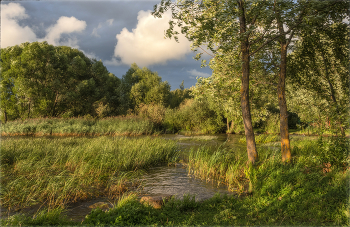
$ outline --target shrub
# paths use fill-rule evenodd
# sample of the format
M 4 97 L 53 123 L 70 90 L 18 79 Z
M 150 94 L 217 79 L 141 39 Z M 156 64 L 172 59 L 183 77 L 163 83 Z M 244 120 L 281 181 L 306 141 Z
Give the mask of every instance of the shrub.
M 181 131 L 179 130 L 187 131 L 194 131 L 200 133 L 212 133 L 212 134 L 220 132 L 224 130 L 225 126 L 223 122 L 221 117 L 217 115 L 215 111 L 211 110 L 208 103 L 202 99 L 202 101 L 191 99 L 187 99 L 183 102 L 182 102 L 179 108 L 171 110 L 168 109 L 165 114 L 164 124 L 168 131 Z
M 142 104 L 144 103 L 140 104 L 138 110 L 138 114 L 141 118 L 149 120 L 157 126 L 159 127 L 162 125 L 165 115 L 165 110 L 166 110 L 164 106 L 160 104 L 150 103 L 152 104 Z

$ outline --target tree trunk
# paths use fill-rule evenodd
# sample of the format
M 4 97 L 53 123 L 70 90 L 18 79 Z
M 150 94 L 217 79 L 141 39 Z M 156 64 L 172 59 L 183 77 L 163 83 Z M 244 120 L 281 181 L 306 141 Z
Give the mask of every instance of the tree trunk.
M 251 117 L 249 102 L 249 74 L 250 74 L 249 70 L 250 66 L 249 49 L 249 42 L 248 37 L 244 37 L 241 43 L 242 65 L 242 84 L 240 94 L 241 92 L 241 106 L 244 125 L 246 139 L 247 147 L 248 158 L 250 163 L 254 164 L 258 158 L 258 154 L 256 148 L 255 140 L 254 135 L 252 124 Z M 244 7 L 244 1 L 239 1 L 240 14 L 239 18 L 240 24 L 240 34 L 244 34 L 246 31 L 246 21 Z
M 285 80 L 286 76 L 287 60 L 287 46 L 285 42 L 281 41 L 281 57 L 280 70 L 278 86 L 278 98 L 280 110 L 280 127 L 281 143 L 282 161 L 285 162 L 290 162 L 291 158 L 290 142 L 289 138 L 288 123 L 288 116 L 286 100 L 285 95 Z
M 227 134 L 231 133 L 230 132 L 230 131 L 229 128 L 230 130 L 229 125 L 229 119 L 227 117 Z
M 233 120 L 231 121 L 230 132 L 233 133 L 234 131 L 234 121 Z
M 58 97 L 58 92 L 56 92 L 56 94 L 54 104 L 52 110 L 51 116 L 54 117 L 55 117 L 56 111 L 55 113 L 55 108 L 57 103 Z
M 28 108 L 28 120 L 30 117 L 31 105 L 31 101 L 29 101 Z
M 4 110 L 4 123 L 8 122 L 7 121 L 7 112 L 8 111 Z

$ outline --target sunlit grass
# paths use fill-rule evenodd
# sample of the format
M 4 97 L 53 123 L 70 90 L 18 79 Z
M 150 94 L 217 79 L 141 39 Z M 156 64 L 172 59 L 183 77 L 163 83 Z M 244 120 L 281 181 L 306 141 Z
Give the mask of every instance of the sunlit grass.
M 205 135 L 201 136 L 194 136 L 186 137 L 178 138 L 177 140 L 183 141 L 184 140 L 191 140 L 202 141 L 206 141 L 217 140 L 218 138 L 218 136 L 214 136 Z
M 255 142 L 258 143 L 265 143 L 276 142 L 281 141 L 281 139 L 280 135 L 276 134 L 262 134 L 258 135 L 255 135 Z M 245 136 L 243 137 L 238 141 L 241 143 L 246 143 L 246 137 Z
M 151 121 L 134 116 L 129 116 L 127 117 L 114 117 L 99 119 L 72 118 L 68 119 L 60 118 L 43 118 L 11 121 L 1 125 L 1 132 L 3 136 L 10 135 L 32 135 L 43 136 L 47 135 L 64 136 L 98 135 L 148 135 L 156 133 L 159 133 L 158 130 Z
M 222 147 L 213 150 L 203 147 L 190 152 L 189 172 L 205 180 L 217 179 L 232 188 L 237 188 L 237 194 L 231 196 L 223 195 L 217 195 L 210 199 L 197 203 L 194 198 L 189 195 L 180 200 L 173 198 L 160 209 L 155 209 L 140 203 L 136 195 L 124 196 L 115 207 L 106 212 L 99 209 L 92 210 L 83 223 L 72 223 L 71 225 L 117 226 L 134 225 L 153 226 L 157 225 L 174 226 L 283 226 L 349 226 L 349 195 L 348 191 L 350 178 L 349 163 L 349 142 L 346 138 L 333 138 L 314 140 L 292 141 L 292 162 L 287 164 L 281 162 L 280 149 L 268 149 L 264 147 L 259 147 L 259 159 L 255 166 L 247 165 L 245 149 L 233 151 Z M 43 214 L 41 219 L 23 216 L 12 216 L 9 220 L 1 221 L 2 225 L 11 225 L 15 223 L 25 225 L 33 225 L 34 221 L 38 225 L 46 225 L 52 219 L 52 225 L 69 224 L 57 221 L 58 216 L 65 220 L 62 211 L 57 209 Z
M 177 146 L 174 141 L 155 138 L 134 138 L 130 139 L 124 138 L 98 137 L 100 138 L 73 138 L 51 139 L 40 138 L 32 139 L 7 139 L 2 141 L 1 152 L 1 205 L 12 209 L 42 203 L 55 207 L 79 200 L 101 195 L 106 195 L 112 198 L 117 196 L 126 190 L 125 183 L 131 176 L 133 171 L 149 168 L 161 164 L 175 161 L 178 155 Z

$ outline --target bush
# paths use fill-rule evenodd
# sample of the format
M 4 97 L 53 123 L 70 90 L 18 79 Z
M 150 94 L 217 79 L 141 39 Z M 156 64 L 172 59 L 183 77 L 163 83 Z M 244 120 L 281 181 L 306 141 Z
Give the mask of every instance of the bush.
M 157 126 L 159 127 L 162 125 L 165 115 L 165 108 L 163 105 L 159 104 L 152 103 L 147 105 L 142 103 L 141 105 L 140 103 L 138 110 L 138 114 L 141 118 L 149 120 Z
M 266 132 L 269 133 L 280 133 L 280 118 L 279 113 L 272 114 L 268 117 L 264 127 Z
M 186 131 L 192 131 L 205 134 L 209 133 L 213 134 L 216 133 L 221 132 L 225 129 L 225 125 L 223 122 L 221 117 L 217 115 L 215 111 L 211 110 L 208 103 L 202 99 L 202 101 L 191 99 L 186 99 L 180 106 L 179 108 L 171 110 L 172 109 L 168 109 L 165 114 L 164 124 L 167 130 L 172 132 L 181 130 Z

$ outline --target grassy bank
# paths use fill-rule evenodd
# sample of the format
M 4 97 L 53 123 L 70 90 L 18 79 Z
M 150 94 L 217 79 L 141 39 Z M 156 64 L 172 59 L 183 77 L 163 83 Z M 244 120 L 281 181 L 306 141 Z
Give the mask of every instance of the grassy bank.
M 96 196 L 106 195 L 112 198 L 117 196 L 126 190 L 125 184 L 133 171 L 140 170 L 176 160 L 178 153 L 176 149 L 177 145 L 174 141 L 155 138 L 135 138 L 131 139 L 123 138 L 101 137 L 97 138 L 72 138 L 50 139 L 41 138 L 31 139 L 20 139 L 10 138 L 2 141 L 1 148 L 1 205 L 11 210 L 36 204 L 44 204 L 52 207 L 63 206 L 67 203 Z
M 196 202 L 192 196 L 185 196 L 183 200 L 172 199 L 164 205 L 162 209 L 157 210 L 140 203 L 135 195 L 124 196 L 115 207 L 106 212 L 96 209 L 89 214 L 83 223 L 73 223 L 64 218 L 64 211 L 59 209 L 43 212 L 33 218 L 18 215 L 2 221 L 2 225 L 72 225 L 95 226 L 156 225 L 182 226 L 187 225 L 202 225 L 206 226 L 223 225 L 241 226 L 246 225 L 310 225 L 328 225 L 347 226 L 349 218 L 349 195 L 348 186 L 349 179 L 348 150 L 349 142 L 341 138 L 325 138 L 317 140 L 309 141 L 299 141 L 292 145 L 293 159 L 291 163 L 287 164 L 281 163 L 280 151 L 260 148 L 259 153 L 259 161 L 254 168 L 247 165 L 243 150 L 232 154 L 227 150 L 220 148 L 214 151 L 203 148 L 191 151 L 189 166 L 191 172 L 199 177 L 207 179 L 218 179 L 234 188 L 238 188 L 239 195 L 231 196 L 217 196 L 202 202 Z
M 22 120 L 10 121 L 1 125 L 1 133 L 3 136 L 12 135 L 35 135 L 42 136 L 46 135 L 65 136 L 74 135 L 72 136 L 85 135 L 147 135 L 159 133 L 159 129 L 149 120 L 134 116 L 129 116 L 127 117 L 113 117 L 100 119 L 74 118 L 67 119 L 61 118 L 43 118 Z

